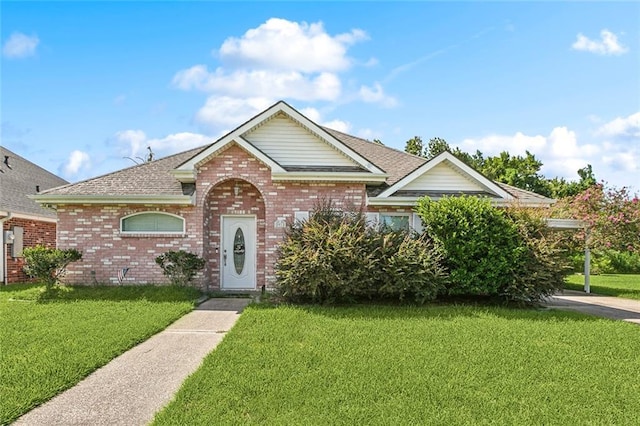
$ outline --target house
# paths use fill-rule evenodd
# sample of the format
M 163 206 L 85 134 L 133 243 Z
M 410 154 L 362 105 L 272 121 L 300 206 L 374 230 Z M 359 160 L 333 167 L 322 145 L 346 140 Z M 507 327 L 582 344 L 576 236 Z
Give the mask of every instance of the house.
M 447 152 L 429 161 L 385 146 L 320 126 L 281 101 L 252 118 L 212 144 L 95 178 L 40 193 L 33 199 L 58 211 L 58 245 L 62 248 L 76 248 L 83 251 L 83 260 L 71 265 L 67 280 L 74 283 L 116 283 L 118 270 L 130 268 L 124 282 L 131 284 L 166 282 L 154 258 L 167 251 L 183 249 L 206 258 L 206 269 L 197 278 L 199 286 L 227 290 L 252 289 L 273 285 L 277 249 L 288 221 L 304 219 L 320 199 L 330 199 L 340 208 L 364 208 L 369 218 L 397 227 L 420 227 L 421 223 L 412 210 L 418 198 L 427 195 L 436 199 L 444 195 L 469 194 L 488 197 L 495 205 L 507 205 L 515 202 L 529 206 L 548 206 L 553 200 L 489 180 Z
M 22 268 L 24 264 L 22 253 L 22 248 L 38 245 L 44 245 L 50 247 L 55 247 L 56 241 L 56 211 L 45 208 L 28 197 L 40 191 L 69 183 L 63 179 L 34 164 L 4 147 L 0 147 L 0 214 L 0 221 L 2 228 L 0 235 L 0 280 L 4 284 L 27 281 L 28 279 Z

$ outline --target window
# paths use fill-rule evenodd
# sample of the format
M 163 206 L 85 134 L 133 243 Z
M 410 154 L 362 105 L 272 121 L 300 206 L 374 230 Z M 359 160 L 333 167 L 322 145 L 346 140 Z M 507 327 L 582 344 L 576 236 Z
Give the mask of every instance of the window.
M 410 230 L 410 214 L 406 213 L 380 213 L 380 223 L 387 227 L 393 230 Z
M 143 213 L 138 213 L 125 217 L 121 219 L 121 232 L 126 233 L 184 233 L 184 218 L 171 214 L 160 212 L 145 212 Z

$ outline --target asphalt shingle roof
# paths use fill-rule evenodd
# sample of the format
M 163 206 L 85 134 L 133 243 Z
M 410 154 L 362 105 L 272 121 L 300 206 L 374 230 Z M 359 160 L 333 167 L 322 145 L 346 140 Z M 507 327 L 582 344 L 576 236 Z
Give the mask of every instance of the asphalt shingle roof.
M 150 162 L 131 167 L 69 185 L 50 191 L 43 191 L 44 194 L 67 195 L 106 195 L 119 196 L 142 195 L 183 195 L 182 184 L 169 172 L 195 155 L 206 147 L 200 147 Z
M 27 160 L 4 147 L 0 147 L 0 210 L 15 213 L 19 213 L 47 217 L 56 217 L 55 211 L 44 208 L 27 196 L 37 194 L 37 185 L 41 191 L 67 184 L 67 181 Z M 6 156 L 8 164 L 4 163 Z
M 207 145 L 150 162 L 51 190 L 41 192 L 53 195 L 100 195 L 119 196 L 152 195 L 183 195 L 183 188 L 181 184 L 170 172 L 175 168 L 187 161 L 211 145 Z M 369 195 L 373 197 L 426 163 L 427 159 L 328 128 L 323 129 L 376 166 L 384 171 L 388 176 L 385 184 L 368 188 Z M 550 201 L 546 197 L 501 183 L 497 184 L 518 199 L 525 201 L 541 202 Z

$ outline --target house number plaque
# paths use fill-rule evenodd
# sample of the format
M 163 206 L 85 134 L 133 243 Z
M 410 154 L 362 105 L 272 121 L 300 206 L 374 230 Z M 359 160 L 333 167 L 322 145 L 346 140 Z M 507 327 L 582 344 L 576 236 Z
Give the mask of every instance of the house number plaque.
M 234 247 L 233 252 L 235 269 L 237 274 L 241 274 L 243 270 L 245 262 L 245 242 L 244 235 L 241 228 L 237 228 L 234 239 Z

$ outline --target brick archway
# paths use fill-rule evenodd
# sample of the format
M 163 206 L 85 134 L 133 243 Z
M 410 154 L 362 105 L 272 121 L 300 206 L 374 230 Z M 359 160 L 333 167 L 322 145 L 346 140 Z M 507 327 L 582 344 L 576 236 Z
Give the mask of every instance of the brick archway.
M 215 185 L 206 195 L 204 201 L 204 220 L 203 257 L 207 260 L 204 272 L 207 289 L 220 289 L 220 265 L 221 229 L 221 215 L 255 215 L 257 232 L 256 239 L 257 246 L 256 273 L 257 289 L 265 285 L 265 233 L 266 229 L 265 214 L 265 203 L 261 192 L 252 184 L 245 180 L 237 178 L 230 178 Z

